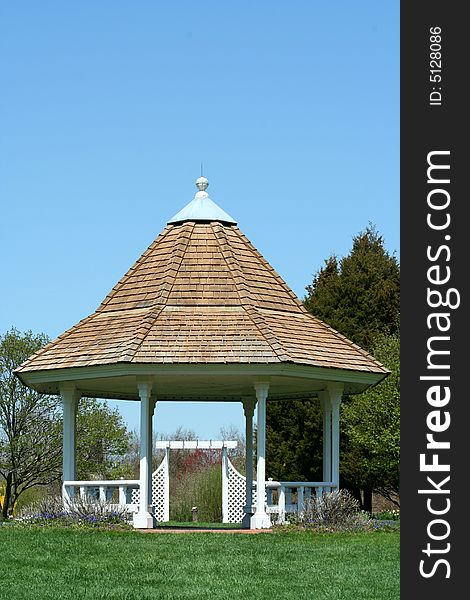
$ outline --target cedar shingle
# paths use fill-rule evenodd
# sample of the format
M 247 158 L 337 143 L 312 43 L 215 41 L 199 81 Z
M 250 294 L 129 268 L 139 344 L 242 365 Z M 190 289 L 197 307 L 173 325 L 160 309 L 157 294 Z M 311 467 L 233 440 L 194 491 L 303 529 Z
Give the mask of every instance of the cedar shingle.
M 381 373 L 387 372 L 375 359 L 331 328 L 306 312 L 300 301 L 276 272 L 259 253 L 234 224 L 186 222 L 168 225 L 110 292 L 95 312 L 60 336 L 21 365 L 20 372 L 127 362 L 132 363 L 290 363 Z

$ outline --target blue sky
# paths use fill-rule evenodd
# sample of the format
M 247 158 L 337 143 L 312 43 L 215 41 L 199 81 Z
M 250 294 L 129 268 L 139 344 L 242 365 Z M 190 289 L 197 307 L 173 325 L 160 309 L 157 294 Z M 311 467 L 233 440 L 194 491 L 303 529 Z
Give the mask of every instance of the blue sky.
M 385 247 L 399 258 L 399 1 L 336 1 L 250 2 L 109 0 L 72 2 L 22 0 L 0 4 L 0 198 L 2 273 L 0 304 L 0 333 L 12 327 L 56 336 L 95 310 L 107 293 L 160 232 L 169 218 L 192 199 L 202 160 L 211 197 L 238 221 L 238 225 L 300 298 L 327 256 L 348 254 L 353 236 L 373 221 L 385 241 Z M 201 438 L 217 438 L 220 426 L 243 426 L 242 407 L 225 405 L 162 405 L 157 406 L 155 428 L 169 434 L 179 425 L 195 430 Z M 138 426 L 137 405 L 117 402 L 131 428 Z

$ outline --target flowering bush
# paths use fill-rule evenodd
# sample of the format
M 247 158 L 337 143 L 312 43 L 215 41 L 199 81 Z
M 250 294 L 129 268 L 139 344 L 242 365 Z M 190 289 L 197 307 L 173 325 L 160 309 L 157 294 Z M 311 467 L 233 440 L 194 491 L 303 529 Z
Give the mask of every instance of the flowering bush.
M 113 506 L 95 499 L 76 497 L 65 507 L 61 496 L 51 496 L 23 509 L 15 521 L 18 524 L 61 525 L 69 526 L 73 525 L 97 527 L 113 527 L 117 526 L 125 528 L 130 527 L 130 515 L 128 511 L 118 506 Z
M 290 523 L 305 529 L 312 529 L 320 531 L 364 531 L 387 530 L 395 528 L 395 521 L 372 518 L 368 513 L 359 510 L 359 502 L 345 490 L 338 490 L 310 498 L 306 501 L 302 512 L 290 518 Z

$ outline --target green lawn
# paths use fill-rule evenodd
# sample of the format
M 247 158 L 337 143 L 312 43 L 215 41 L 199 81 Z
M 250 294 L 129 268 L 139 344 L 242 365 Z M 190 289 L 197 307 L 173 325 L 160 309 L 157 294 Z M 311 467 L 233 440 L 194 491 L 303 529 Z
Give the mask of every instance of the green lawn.
M 297 533 L 232 534 L 199 532 L 185 534 L 173 533 L 148 534 L 129 532 L 43 527 L 26 528 L 0 526 L 0 546 L 2 553 L 0 572 L 0 598 L 33 600 L 40 599 L 118 599 L 122 600 L 165 599 L 258 599 L 283 600 L 288 598 L 318 600 L 399 600 L 399 532 L 388 532 L 327 534 Z

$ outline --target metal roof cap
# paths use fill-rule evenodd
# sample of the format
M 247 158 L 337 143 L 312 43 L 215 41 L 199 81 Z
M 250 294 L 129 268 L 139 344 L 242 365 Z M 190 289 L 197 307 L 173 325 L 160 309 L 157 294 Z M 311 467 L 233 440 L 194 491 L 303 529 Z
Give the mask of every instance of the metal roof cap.
M 233 224 L 237 222 L 226 212 L 221 208 L 211 199 L 206 191 L 209 183 L 206 178 L 201 176 L 195 181 L 199 191 L 195 195 L 194 199 L 171 218 L 168 222 L 169 224 L 187 221 L 218 221 Z

